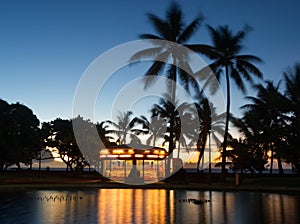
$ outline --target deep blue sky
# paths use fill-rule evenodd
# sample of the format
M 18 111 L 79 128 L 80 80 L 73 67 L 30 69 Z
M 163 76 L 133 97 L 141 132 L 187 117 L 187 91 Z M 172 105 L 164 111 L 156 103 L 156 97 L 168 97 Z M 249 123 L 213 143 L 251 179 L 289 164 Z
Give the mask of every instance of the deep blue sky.
M 73 97 L 78 82 L 84 71 L 93 60 L 104 52 L 125 42 L 137 40 L 139 34 L 154 32 L 145 15 L 148 11 L 162 17 L 171 1 L 161 1 L 157 0 L 147 1 L 134 0 L 122 1 L 79 1 L 71 0 L 67 1 L 59 0 L 39 1 L 25 0 L 27 1 L 3 0 L 0 4 L 0 79 L 0 97 L 10 103 L 20 102 L 31 108 L 41 121 L 49 121 L 58 117 L 71 118 Z M 221 1 L 182 0 L 178 2 L 184 12 L 186 22 L 190 22 L 201 11 L 205 17 L 203 24 L 190 42 L 195 43 L 210 43 L 205 24 L 214 26 L 227 24 L 235 31 L 247 24 L 254 27 L 245 40 L 245 53 L 250 53 L 261 57 L 266 63 L 259 65 L 266 79 L 277 81 L 282 77 L 282 72 L 289 66 L 300 60 L 300 36 L 299 27 L 300 15 L 299 10 L 300 4 L 297 0 L 289 1 L 236 1 L 231 0 Z M 113 79 L 115 83 L 110 88 L 110 98 L 114 95 L 114 88 L 127 82 L 126 77 L 131 71 L 124 69 L 120 77 Z M 233 100 L 232 110 L 237 114 L 238 107 L 244 103 L 242 94 L 233 90 Z M 105 111 L 96 111 L 99 121 L 109 118 Z M 133 71 L 135 77 L 141 76 L 143 72 L 139 69 Z M 250 89 L 249 94 L 253 93 Z

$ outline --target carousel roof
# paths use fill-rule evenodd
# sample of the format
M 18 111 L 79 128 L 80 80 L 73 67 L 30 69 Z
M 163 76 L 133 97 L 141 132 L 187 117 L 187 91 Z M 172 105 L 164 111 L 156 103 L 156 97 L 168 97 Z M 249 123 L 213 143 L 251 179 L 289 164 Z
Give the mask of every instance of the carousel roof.
M 158 160 L 165 159 L 167 156 L 167 151 L 163 148 L 140 144 L 123 144 L 121 145 L 111 146 L 111 147 L 104 149 L 100 150 L 100 158 L 103 159 L 121 159 L 130 160 L 134 159 L 149 160 Z

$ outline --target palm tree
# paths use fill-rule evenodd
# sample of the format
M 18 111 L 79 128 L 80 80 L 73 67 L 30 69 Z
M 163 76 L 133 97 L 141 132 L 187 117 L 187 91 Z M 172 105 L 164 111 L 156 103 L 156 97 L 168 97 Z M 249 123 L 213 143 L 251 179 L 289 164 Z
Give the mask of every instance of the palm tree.
M 195 104 L 198 115 L 198 117 L 200 124 L 199 130 L 196 131 L 197 135 L 194 139 L 197 139 L 196 146 L 197 144 L 197 149 L 199 152 L 199 156 L 197 162 L 197 171 L 199 171 L 201 158 L 202 160 L 204 155 L 204 154 L 208 136 L 212 133 L 212 137 L 217 144 L 218 146 L 220 143 L 220 141 L 217 135 L 217 134 L 222 135 L 224 134 L 224 122 L 223 122 L 225 115 L 225 113 L 219 114 L 217 114 L 216 109 L 213 105 L 208 99 L 203 96 L 198 95 L 196 99 Z
M 252 63 L 261 62 L 263 61 L 255 56 L 247 54 L 240 54 L 243 49 L 242 41 L 244 40 L 250 28 L 246 27 L 235 34 L 230 30 L 228 26 L 220 26 L 215 29 L 209 25 L 208 28 L 213 44 L 212 46 L 206 45 L 198 45 L 197 51 L 209 57 L 213 62 L 209 66 L 212 72 L 205 74 L 209 82 L 214 75 L 219 81 L 222 74 L 225 74 L 226 86 L 226 97 L 227 101 L 226 110 L 226 117 L 224 139 L 222 150 L 222 179 L 225 180 L 226 150 L 228 137 L 229 121 L 230 115 L 231 85 L 230 80 L 232 79 L 240 90 L 245 94 L 246 88 L 243 79 L 252 82 L 251 73 L 257 77 L 262 78 L 262 72 Z M 203 71 L 208 69 L 205 69 L 195 74 L 203 76 Z
M 150 135 L 146 142 L 147 145 L 151 145 L 151 141 L 154 148 L 156 145 L 156 143 L 159 138 L 163 138 L 166 132 L 167 127 L 167 123 L 165 121 L 161 116 L 152 114 L 150 121 L 144 116 L 141 116 L 140 119 L 140 123 L 143 125 L 144 133 Z
M 260 176 L 265 169 L 265 166 L 268 161 L 268 154 L 267 156 L 268 148 L 268 142 L 266 142 L 265 137 L 263 133 L 264 127 L 259 120 L 259 115 L 251 111 L 246 111 L 242 118 L 236 118 L 232 117 L 231 120 L 233 124 L 238 130 L 242 135 L 243 139 L 238 141 L 242 144 L 240 145 L 234 143 L 234 139 L 230 142 L 230 146 L 235 149 L 236 146 L 241 147 L 245 146 L 245 147 L 251 155 L 251 169 L 254 169 L 258 171 Z
M 127 111 L 123 113 L 119 112 L 119 114 L 117 117 L 117 121 L 116 123 L 111 121 L 105 121 L 109 124 L 110 124 L 115 127 L 114 133 L 118 136 L 117 143 L 118 141 L 119 145 L 128 143 L 127 142 L 127 136 L 130 135 L 130 138 L 136 142 L 137 140 L 137 138 L 134 132 L 138 131 L 137 130 L 132 128 L 138 123 L 139 123 L 139 119 L 136 117 L 132 118 L 133 114 L 133 112 L 131 111 Z
M 300 63 L 298 63 L 293 67 L 295 68 L 290 68 L 286 71 L 283 73 L 286 86 L 285 90 L 285 94 L 290 101 L 290 104 L 291 102 L 293 108 L 292 109 L 293 116 L 298 117 L 299 119 L 300 115 Z
M 111 142 L 113 139 L 113 137 L 109 135 L 114 133 L 114 131 L 113 130 L 109 130 L 109 125 L 105 123 L 108 123 L 104 121 L 100 123 L 98 123 L 96 124 L 96 128 L 98 132 L 100 138 L 103 144 L 103 146 L 108 147 L 111 143 Z
M 132 56 L 131 60 L 136 61 L 149 56 L 150 55 L 155 56 L 155 60 L 152 65 L 147 71 L 145 75 L 147 78 L 145 82 L 145 88 L 146 88 L 153 84 L 158 76 L 165 74 L 169 81 L 167 82 L 168 90 L 171 94 L 172 103 L 174 102 L 176 97 L 176 84 L 179 79 L 188 91 L 189 86 L 198 86 L 197 82 L 190 76 L 192 70 L 189 65 L 188 59 L 188 55 L 182 52 L 181 45 L 186 46 L 187 42 L 196 31 L 199 25 L 202 20 L 201 16 L 196 17 L 190 24 L 186 25 L 183 19 L 183 14 L 179 6 L 174 2 L 167 11 L 165 18 L 161 18 L 153 14 L 148 14 L 149 20 L 153 26 L 157 34 L 150 34 L 148 33 L 140 35 L 140 38 L 145 39 L 152 39 L 148 40 L 156 45 L 156 46 L 141 51 Z M 175 114 L 171 114 L 169 132 L 170 136 L 169 141 L 169 152 L 171 155 L 174 149 L 173 135 Z M 165 63 L 171 58 L 171 64 Z M 181 68 L 185 67 L 185 70 L 178 68 L 179 64 Z M 156 39 L 156 42 L 151 41 Z M 175 43 L 179 45 L 171 44 Z
M 296 63 L 294 67 L 295 68 L 290 68 L 285 71 L 284 74 L 284 80 L 286 85 L 285 88 L 285 94 L 289 101 L 291 114 L 291 121 L 289 131 L 290 129 L 289 139 L 290 149 L 291 151 L 289 160 L 291 161 L 294 170 L 299 174 L 300 172 L 300 151 L 298 145 L 298 141 L 300 134 L 300 63 Z
M 276 155 L 280 174 L 283 174 L 281 160 L 284 156 L 284 151 L 286 140 L 286 128 L 288 124 L 289 117 L 285 114 L 289 112 L 289 107 L 287 99 L 280 93 L 279 89 L 280 83 L 276 86 L 270 81 L 266 81 L 266 86 L 259 84 L 253 86 L 258 90 L 257 97 L 248 96 L 246 99 L 251 100 L 253 104 L 247 104 L 241 107 L 242 109 L 246 109 L 247 113 L 246 116 L 254 116 L 256 119 L 256 125 L 261 127 L 257 134 L 264 143 L 266 150 L 271 150 L 271 164 L 270 173 L 272 173 L 273 163 L 273 159 Z
M 191 123 L 192 119 L 186 119 L 191 116 L 188 113 L 190 108 L 188 103 L 183 103 L 179 105 L 178 99 L 174 104 L 171 100 L 171 96 L 167 94 L 164 94 L 164 97 L 160 98 L 159 102 L 158 104 L 154 104 L 151 110 L 153 116 L 158 116 L 164 119 L 167 124 L 167 133 L 169 133 L 164 135 L 165 141 L 164 143 L 168 142 L 168 144 L 173 143 L 172 149 L 175 149 L 176 141 L 180 141 L 180 143 L 184 142 L 183 139 L 190 134 L 190 130 L 193 130 L 193 123 Z M 169 154 L 168 159 L 172 157 L 173 150 L 171 152 L 169 149 L 168 154 Z M 186 123 L 183 126 L 182 119 L 184 119 Z M 168 176 L 170 170 L 167 168 L 167 174 Z M 185 147 L 188 145 L 184 143 Z M 171 130 L 171 126 L 174 128 Z M 174 116 L 174 119 L 171 118 Z M 170 123 L 173 122 L 173 126 L 172 123 Z
M 188 145 L 187 140 L 192 139 L 195 135 L 195 127 L 196 129 L 198 123 L 196 119 L 198 118 L 195 114 L 191 104 L 186 103 L 182 103 L 176 107 L 176 112 L 175 123 L 174 128 L 175 142 L 177 142 L 177 149 L 178 153 L 177 154 L 177 158 L 179 158 L 180 154 L 181 146 L 183 146 L 186 150 L 186 152 L 189 152 L 189 147 L 190 149 L 189 143 Z

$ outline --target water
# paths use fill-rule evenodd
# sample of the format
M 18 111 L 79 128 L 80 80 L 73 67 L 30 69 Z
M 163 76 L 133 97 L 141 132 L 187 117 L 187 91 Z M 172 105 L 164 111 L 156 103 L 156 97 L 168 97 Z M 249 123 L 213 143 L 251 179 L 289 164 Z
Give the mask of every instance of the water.
M 3 224 L 32 224 L 49 223 L 53 224 L 70 223 L 111 223 L 161 223 L 239 223 L 248 224 L 257 223 L 300 223 L 300 195 L 294 194 L 261 193 L 247 192 L 229 192 L 207 191 L 174 190 L 138 189 L 93 189 L 91 190 L 78 190 L 70 191 L 52 190 L 30 191 L 16 191 L 0 192 L 0 223 Z M 189 198 L 205 200 L 211 201 L 200 205 L 189 202 L 182 201 Z

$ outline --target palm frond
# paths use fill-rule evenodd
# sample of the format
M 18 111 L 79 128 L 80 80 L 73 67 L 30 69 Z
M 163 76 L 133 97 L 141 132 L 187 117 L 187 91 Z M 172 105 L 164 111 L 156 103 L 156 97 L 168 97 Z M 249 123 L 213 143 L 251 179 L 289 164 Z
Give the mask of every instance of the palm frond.
M 260 58 L 256 56 L 252 55 L 251 55 L 245 54 L 247 55 L 238 55 L 236 56 L 237 60 L 241 60 L 245 61 L 243 60 L 250 62 L 263 63 L 263 60 Z
M 214 59 L 219 58 L 222 56 L 215 48 L 209 45 L 203 44 L 185 44 L 184 46 L 197 53 L 198 53 L 202 54 L 206 56 L 210 59 Z
M 154 48 L 150 48 L 143 50 L 140 51 L 131 56 L 130 60 L 129 60 L 130 62 L 139 61 L 142 59 L 150 59 L 148 58 L 153 59 L 155 57 L 156 57 L 161 53 L 163 49 L 160 47 L 152 47 Z
M 240 73 L 234 68 L 232 68 L 230 73 L 231 77 L 235 82 L 237 87 L 244 93 L 246 93 L 246 89 L 242 79 L 241 78 Z
M 162 73 L 166 64 L 166 63 L 159 61 L 155 61 L 152 65 L 147 71 L 145 75 L 146 79 L 145 77 L 144 84 L 144 88 L 146 89 L 154 84 L 155 82 Z
M 183 15 L 181 10 L 178 4 L 174 2 L 173 2 L 170 7 L 167 11 L 166 16 L 166 20 L 169 28 L 168 39 L 169 40 L 175 42 L 177 41 L 177 37 L 179 36 L 182 31 L 184 24 L 183 19 Z
M 191 22 L 190 25 L 187 26 L 182 32 L 178 38 L 177 43 L 182 44 L 186 42 L 186 41 L 190 39 L 190 38 L 195 32 L 202 21 L 203 20 L 203 16 L 202 15 L 198 17 Z
M 167 39 L 169 31 L 169 27 L 168 23 L 164 20 L 160 18 L 153 14 L 149 13 L 148 15 L 147 13 L 148 18 L 156 31 L 160 36 L 161 34 L 162 39 Z
M 245 60 L 239 60 L 239 62 L 240 66 L 241 66 L 245 69 L 249 71 L 253 74 L 259 78 L 263 78 L 263 75 L 261 71 L 253 64 Z
M 141 34 L 140 33 L 139 38 L 149 40 L 165 40 L 159 36 L 158 36 L 154 34 Z

